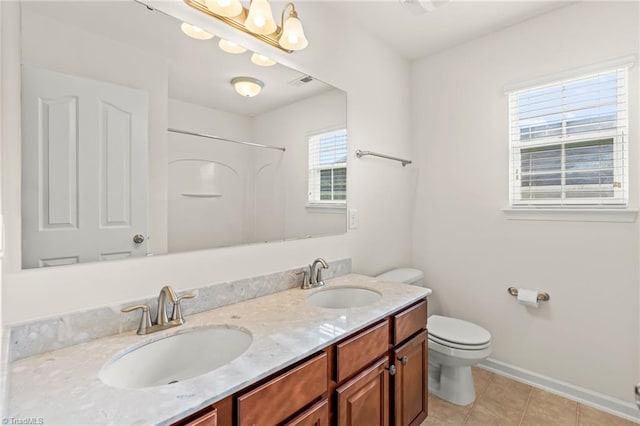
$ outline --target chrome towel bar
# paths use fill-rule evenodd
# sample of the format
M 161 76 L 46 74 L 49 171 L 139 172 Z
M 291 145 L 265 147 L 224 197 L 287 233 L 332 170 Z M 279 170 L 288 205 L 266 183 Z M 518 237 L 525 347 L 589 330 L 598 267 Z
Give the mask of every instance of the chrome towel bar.
M 408 164 L 412 164 L 412 162 L 413 161 L 400 158 L 374 152 L 370 151 L 363 151 L 358 149 L 357 151 L 356 149 L 356 155 L 359 159 L 363 156 L 369 155 L 378 157 L 392 160 L 401 162 L 403 167 L 407 165 Z

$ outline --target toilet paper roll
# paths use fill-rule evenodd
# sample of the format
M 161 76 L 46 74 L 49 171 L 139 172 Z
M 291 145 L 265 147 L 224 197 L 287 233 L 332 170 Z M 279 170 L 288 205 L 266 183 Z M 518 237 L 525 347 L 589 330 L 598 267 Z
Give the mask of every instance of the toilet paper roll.
M 518 291 L 517 299 L 519 304 L 535 308 L 539 307 L 538 306 L 538 290 L 522 289 L 521 287 Z

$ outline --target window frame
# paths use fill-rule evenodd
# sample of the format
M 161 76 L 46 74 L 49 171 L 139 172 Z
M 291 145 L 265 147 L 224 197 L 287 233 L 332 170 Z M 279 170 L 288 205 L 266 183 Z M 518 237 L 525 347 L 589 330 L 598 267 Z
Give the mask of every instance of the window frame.
M 564 74 L 554 79 L 550 78 L 543 84 L 523 85 L 516 89 L 506 91 L 508 98 L 509 147 L 509 206 L 514 209 L 524 209 L 549 208 L 563 210 L 586 208 L 629 208 L 628 132 L 629 80 L 628 66 L 616 66 L 601 69 L 595 72 L 593 70 L 580 72 L 569 75 Z M 521 139 L 521 129 L 517 125 L 519 108 L 517 98 L 519 93 L 557 85 L 610 72 L 616 72 L 616 82 L 623 78 L 623 84 L 617 86 L 616 127 L 607 129 L 599 129 L 572 134 L 567 131 L 567 119 L 561 122 L 561 134 L 533 139 Z M 612 139 L 613 143 L 613 181 L 622 185 L 612 185 L 613 197 L 567 198 L 568 186 L 564 184 L 567 172 L 564 159 L 566 150 L 576 144 Z M 545 186 L 540 188 L 540 192 L 548 191 L 555 188 L 560 189 L 560 197 L 542 199 L 522 198 L 523 193 L 521 183 L 522 150 L 526 149 L 552 147 L 560 145 L 562 165 L 559 170 L 563 184 L 556 186 Z M 620 110 L 621 102 L 627 109 Z M 558 102 L 564 102 L 561 97 Z M 518 132 L 517 138 L 513 135 Z
M 334 127 L 328 128 L 307 133 L 307 157 L 309 160 L 311 153 L 311 144 L 312 138 L 321 136 L 326 134 L 344 131 L 346 142 L 346 153 L 344 162 L 336 163 L 329 165 L 321 165 L 313 168 L 308 159 L 307 166 L 308 173 L 307 176 L 307 208 L 346 209 L 347 201 L 347 176 L 348 174 L 346 158 L 348 154 L 348 135 L 346 126 L 338 126 Z M 340 200 L 333 199 L 335 190 L 334 186 L 334 171 L 337 169 L 345 169 L 345 200 Z M 321 200 L 321 172 L 325 170 L 331 170 L 332 180 L 331 188 L 332 196 L 332 200 Z M 312 189 L 312 181 L 318 182 Z M 314 173 L 315 179 L 311 178 Z M 320 147 L 318 143 L 318 153 Z

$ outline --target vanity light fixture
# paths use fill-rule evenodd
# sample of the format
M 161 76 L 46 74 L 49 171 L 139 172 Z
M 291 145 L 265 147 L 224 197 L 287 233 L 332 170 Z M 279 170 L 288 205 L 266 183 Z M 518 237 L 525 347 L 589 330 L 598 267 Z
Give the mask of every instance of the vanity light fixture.
M 308 41 L 305 36 L 301 22 L 299 19 L 293 3 L 288 3 L 283 10 L 281 18 L 282 26 L 282 33 L 279 39 L 279 43 L 283 48 L 294 51 L 305 49 L 308 45 Z M 290 7 L 292 8 L 286 21 L 284 19 L 285 11 Z
M 221 16 L 226 17 L 232 17 L 240 15 L 243 11 L 243 7 L 239 0 L 205 0 L 206 7 L 211 11 Z
M 268 0 L 252 0 L 248 9 L 242 6 L 239 0 L 183 0 L 188 6 L 217 19 L 258 39 L 272 46 L 276 47 L 289 53 L 306 48 L 309 44 L 297 13 L 294 3 L 287 3 L 281 14 L 280 25 L 276 24 Z
M 211 39 L 215 36 L 208 32 L 197 26 L 195 26 L 185 22 L 181 23 L 181 30 L 188 36 L 195 39 L 200 40 L 207 40 Z
M 248 14 L 244 24 L 247 29 L 253 33 L 258 34 L 265 35 L 273 33 L 277 28 L 270 6 L 267 0 L 251 0 Z
M 265 66 L 265 67 L 274 65 L 278 62 L 261 54 L 254 52 L 251 57 L 251 61 L 255 64 L 261 66 Z
M 252 77 L 242 76 L 240 77 L 236 77 L 231 80 L 231 83 L 238 94 L 245 97 L 253 97 L 258 95 L 261 91 L 265 84 L 262 81 Z
M 224 51 L 228 53 L 235 54 L 240 54 L 245 53 L 247 49 L 241 46 L 234 42 L 223 39 L 222 38 L 219 42 L 219 47 Z

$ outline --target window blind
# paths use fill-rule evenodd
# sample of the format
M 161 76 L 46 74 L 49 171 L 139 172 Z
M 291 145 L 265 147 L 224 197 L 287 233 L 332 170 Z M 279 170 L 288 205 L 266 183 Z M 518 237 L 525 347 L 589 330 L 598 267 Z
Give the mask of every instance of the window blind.
M 509 92 L 510 136 L 510 198 L 512 206 L 559 206 L 566 207 L 627 205 L 628 197 L 628 115 L 627 66 L 516 91 Z
M 346 202 L 346 168 L 347 146 L 347 134 L 346 129 L 342 129 L 309 136 L 309 203 L 325 203 L 329 204 L 342 203 Z

